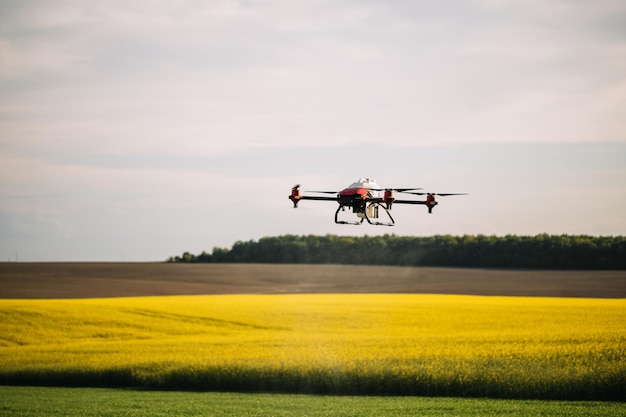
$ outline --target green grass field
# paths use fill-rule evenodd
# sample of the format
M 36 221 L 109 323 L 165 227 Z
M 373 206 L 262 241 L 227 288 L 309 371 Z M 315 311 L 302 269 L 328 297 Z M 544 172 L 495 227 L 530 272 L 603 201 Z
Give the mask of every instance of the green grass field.
M 553 417 L 575 416 L 622 417 L 626 412 L 626 404 L 613 402 L 510 400 L 416 397 L 330 396 L 304 395 L 183 392 L 80 388 L 0 387 L 0 416 L 13 417 L 33 417 L 62 416 L 67 417 L 148 416 L 152 417 L 195 416 L 273 416 L 277 417 L 308 416 L 367 416 L 388 417 L 413 415 L 426 417 L 463 416 L 530 416 Z
M 241 295 L 152 297 L 62 300 L 0 300 L 0 383 L 15 385 L 98 386 L 221 391 L 242 391 L 356 395 L 414 395 L 506 398 L 624 400 L 626 383 L 626 299 L 583 299 L 395 294 L 293 294 L 289 295 Z

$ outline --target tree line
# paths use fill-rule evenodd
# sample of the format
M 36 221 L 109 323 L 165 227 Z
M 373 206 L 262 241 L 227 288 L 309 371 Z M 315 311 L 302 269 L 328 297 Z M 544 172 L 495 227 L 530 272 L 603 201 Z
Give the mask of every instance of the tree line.
M 626 237 L 598 237 L 583 235 L 555 235 L 541 234 L 533 236 L 439 235 L 428 237 L 411 237 L 386 234 L 382 236 L 365 236 L 359 237 L 328 235 L 286 235 L 262 238 L 257 241 L 237 241 L 230 249 L 214 247 L 211 253 L 203 252 L 197 256 L 186 251 L 182 256 L 169 257 L 168 262 L 241 263 L 281 263 L 348 264 L 417 266 L 478 267 L 558 269 L 602 269 L 621 270 L 626 269 Z

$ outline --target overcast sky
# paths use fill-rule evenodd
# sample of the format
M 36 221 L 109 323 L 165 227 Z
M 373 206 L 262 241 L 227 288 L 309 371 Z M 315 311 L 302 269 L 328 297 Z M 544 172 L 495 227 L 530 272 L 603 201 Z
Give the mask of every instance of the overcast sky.
M 626 4 L 623 0 L 459 1 L 134 1 L 0 1 L 0 261 L 159 261 L 186 251 L 198 253 L 252 239 L 285 234 L 399 235 L 472 234 L 564 234 L 625 235 L 626 227 Z M 468 192 L 468 196 L 443 197 L 431 216 L 423 206 L 395 206 L 396 227 L 334 225 L 335 203 L 304 201 L 296 211 L 287 197 L 295 182 L 307 189 L 339 190 L 361 177 L 373 177 L 383 187 L 421 187 L 432 192 Z

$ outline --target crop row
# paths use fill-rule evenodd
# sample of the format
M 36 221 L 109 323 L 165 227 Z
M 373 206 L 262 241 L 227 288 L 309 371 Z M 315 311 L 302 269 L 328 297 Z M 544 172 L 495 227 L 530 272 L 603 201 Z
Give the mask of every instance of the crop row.
M 380 294 L 336 295 L 250 295 L 151 297 L 77 300 L 0 300 L 0 383 L 76 386 L 139 386 L 148 388 L 321 393 L 480 396 L 518 398 L 624 400 L 626 381 L 626 300 Z

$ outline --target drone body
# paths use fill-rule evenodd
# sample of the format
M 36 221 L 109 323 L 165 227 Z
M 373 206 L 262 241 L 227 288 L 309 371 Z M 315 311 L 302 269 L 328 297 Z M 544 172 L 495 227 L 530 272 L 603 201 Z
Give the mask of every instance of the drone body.
M 396 223 L 390 213 L 393 204 L 427 205 L 429 214 L 438 203 L 434 196 L 463 195 L 465 193 L 435 193 L 417 192 L 422 188 L 381 188 L 374 180 L 367 178 L 360 179 L 341 191 L 309 191 L 313 193 L 330 194 L 336 195 L 334 197 L 318 196 L 301 196 L 299 184 L 294 186 L 288 198 L 293 202 L 295 209 L 301 200 L 334 201 L 339 204 L 335 216 L 335 223 L 343 224 L 361 225 L 366 219 L 369 224 L 375 225 L 392 226 Z M 395 198 L 394 192 L 405 193 L 415 195 L 426 195 L 426 200 L 399 200 Z M 346 208 L 350 209 L 360 220 L 352 221 L 342 220 L 338 217 Z M 382 210 L 386 214 L 387 220 L 382 221 L 378 220 Z

